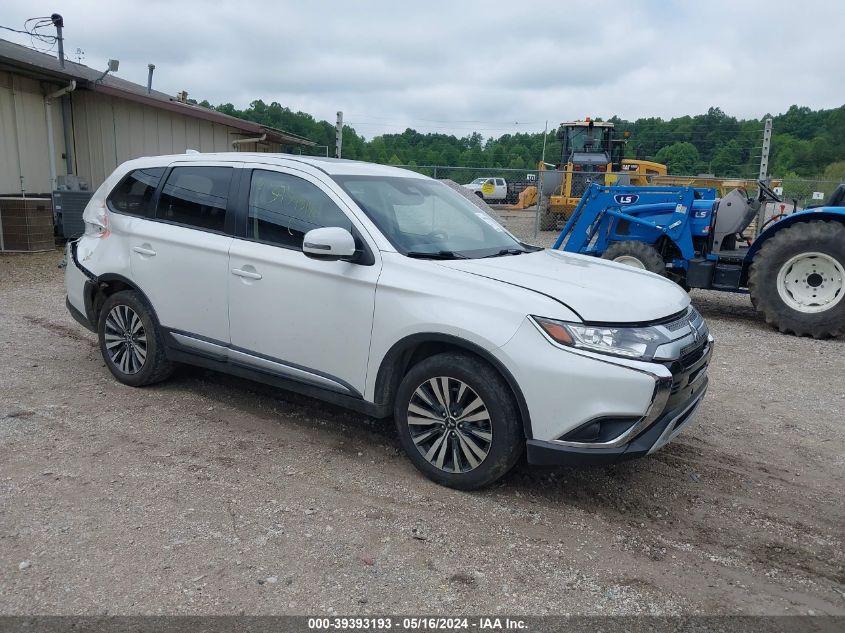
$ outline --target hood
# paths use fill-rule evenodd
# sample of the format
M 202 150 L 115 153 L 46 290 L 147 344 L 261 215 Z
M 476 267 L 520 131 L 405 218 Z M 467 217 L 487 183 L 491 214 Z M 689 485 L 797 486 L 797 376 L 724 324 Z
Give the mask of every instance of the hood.
M 564 304 L 587 322 L 638 323 L 658 320 L 686 309 L 690 302 L 688 294 L 674 282 L 652 273 L 597 258 L 547 249 L 527 254 L 479 259 L 437 261 L 439 265 L 525 288 L 550 297 Z

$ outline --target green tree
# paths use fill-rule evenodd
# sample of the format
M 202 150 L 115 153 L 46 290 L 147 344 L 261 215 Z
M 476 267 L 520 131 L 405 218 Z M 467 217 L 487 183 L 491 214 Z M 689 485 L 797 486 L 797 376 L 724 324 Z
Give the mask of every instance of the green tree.
M 670 173 L 681 175 L 694 175 L 700 160 L 699 150 L 694 145 L 688 142 L 677 142 L 659 149 L 654 158 L 657 162 L 666 164 Z
M 823 177 L 826 180 L 845 182 L 845 161 L 838 161 L 828 165 L 824 170 Z
M 730 140 L 719 148 L 716 152 L 710 163 L 710 171 L 720 177 L 727 177 L 748 175 L 742 173 L 744 160 L 742 148 L 736 140 Z
M 626 157 L 659 160 L 668 164 L 671 172 L 692 174 L 701 171 L 713 171 L 720 175 L 747 176 L 757 172 L 764 118 L 772 117 L 774 133 L 770 161 L 770 172 L 775 178 L 790 174 L 805 178 L 818 177 L 830 165 L 845 160 L 845 106 L 829 110 L 817 110 L 795 105 L 782 114 L 755 119 L 739 120 L 714 107 L 702 114 L 679 116 L 668 120 L 652 117 L 629 121 L 616 116 L 608 119 L 616 125 L 617 135 L 630 130 L 631 137 L 625 148 Z M 513 164 L 520 157 L 525 167 L 534 167 L 542 155 L 543 132 L 506 134 L 496 139 L 485 139 L 479 131 L 460 137 L 439 133 L 423 133 L 409 128 L 399 134 L 386 134 L 367 139 L 348 124 L 343 131 L 345 157 L 388 164 L 395 156 L 401 163 L 434 164 L 443 167 L 460 165 L 491 168 Z M 215 106 L 207 101 L 199 101 L 200 106 L 306 137 L 316 144 L 334 148 L 335 140 L 334 122 L 318 120 L 308 113 L 294 111 L 278 102 L 269 103 L 257 98 L 242 110 L 229 102 Z M 546 140 L 546 161 L 553 164 L 561 161 L 557 130 L 551 130 Z M 326 149 L 309 149 L 291 146 L 282 149 L 306 153 L 323 153 Z

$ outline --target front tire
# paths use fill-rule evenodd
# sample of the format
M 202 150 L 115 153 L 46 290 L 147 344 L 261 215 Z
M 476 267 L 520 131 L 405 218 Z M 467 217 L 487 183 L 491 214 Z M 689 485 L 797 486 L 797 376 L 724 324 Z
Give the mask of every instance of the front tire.
M 658 251 L 650 245 L 639 241 L 622 241 L 613 244 L 603 253 L 602 258 L 631 266 L 640 269 L 666 276 L 666 268 L 662 257 Z
M 117 380 L 124 384 L 135 387 L 147 385 L 164 380 L 172 374 L 173 366 L 166 356 L 163 344 L 150 308 L 146 304 L 134 291 L 124 290 L 109 296 L 103 304 L 99 314 L 98 325 L 98 336 L 101 352 L 106 365 Z
M 439 484 L 458 489 L 471 490 L 489 485 L 509 472 L 522 455 L 525 443 L 519 414 L 509 387 L 498 373 L 486 363 L 472 356 L 456 353 L 442 353 L 426 359 L 413 366 L 403 379 L 397 391 L 394 407 L 394 417 L 400 442 L 412 463 L 425 475 Z
M 778 232 L 765 243 L 754 258 L 750 269 L 748 285 L 753 305 L 769 324 L 784 333 L 821 338 L 840 336 L 845 330 L 845 225 L 838 222 L 816 220 L 795 224 Z

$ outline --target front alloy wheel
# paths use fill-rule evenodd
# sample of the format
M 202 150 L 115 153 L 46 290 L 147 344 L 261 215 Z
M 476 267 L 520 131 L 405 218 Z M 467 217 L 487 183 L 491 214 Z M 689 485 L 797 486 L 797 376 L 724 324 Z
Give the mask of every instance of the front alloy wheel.
M 512 389 L 499 372 L 479 357 L 459 351 L 437 354 L 419 361 L 410 368 L 402 379 L 394 397 L 394 416 L 400 443 L 414 466 L 435 482 L 454 488 L 466 490 L 481 488 L 499 479 L 514 466 L 524 451 L 525 441 L 521 419 Z
M 428 380 L 417 387 L 408 405 L 407 422 L 411 437 L 419 452 L 430 464 L 443 471 L 453 473 L 463 473 L 475 469 L 487 458 L 493 439 L 493 430 L 488 409 L 476 392 L 461 380 L 445 376 L 439 376 Z

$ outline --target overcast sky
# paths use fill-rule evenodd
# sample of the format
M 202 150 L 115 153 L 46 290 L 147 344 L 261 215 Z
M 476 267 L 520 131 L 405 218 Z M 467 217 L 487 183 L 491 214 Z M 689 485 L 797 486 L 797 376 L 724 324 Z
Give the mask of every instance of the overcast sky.
M 192 98 L 244 107 L 256 97 L 333 121 L 337 110 L 344 110 L 346 121 L 366 137 L 407 128 L 464 135 L 476 129 L 488 137 L 516 131 L 538 131 L 568 119 L 617 115 L 628 118 L 704 113 L 711 104 L 741 118 L 781 112 L 794 103 L 820 109 L 845 104 L 843 69 L 845 62 L 845 4 L 839 0 L 586 1 L 514 2 L 438 1 L 330 1 L 288 2 L 172 0 L 31 0 L 5 4 L 0 11 L 0 25 L 21 29 L 26 18 L 60 12 L 65 20 L 66 54 L 74 60 L 79 47 L 88 66 L 104 68 L 109 57 L 120 59 L 119 77 L 144 84 L 149 62 L 156 63 L 154 87 L 171 95 L 184 88 Z M 30 38 L 0 31 L 0 37 L 27 44 Z

